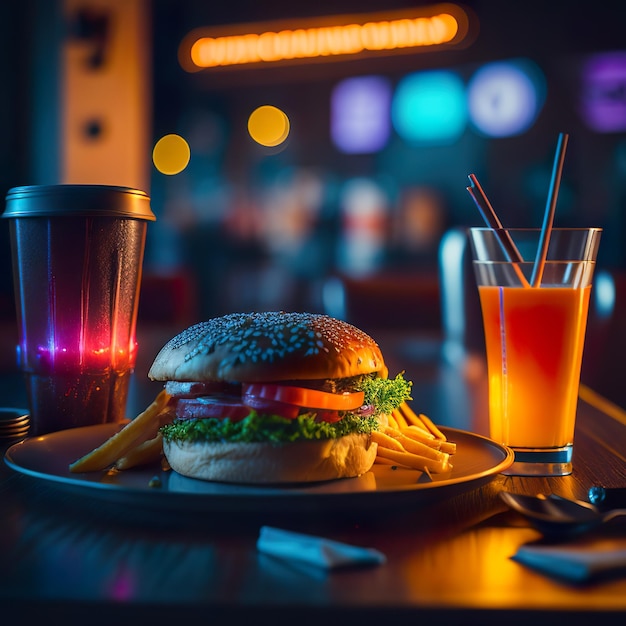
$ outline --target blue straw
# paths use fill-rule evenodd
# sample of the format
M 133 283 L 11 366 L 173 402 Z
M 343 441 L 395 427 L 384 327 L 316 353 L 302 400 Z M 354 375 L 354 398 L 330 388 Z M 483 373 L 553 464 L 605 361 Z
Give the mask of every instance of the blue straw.
M 551 232 L 553 224 L 564 161 L 569 135 L 561 132 L 559 135 L 548 196 L 537 253 L 534 265 L 531 280 L 532 287 L 540 287 L 543 272 L 545 265 Z

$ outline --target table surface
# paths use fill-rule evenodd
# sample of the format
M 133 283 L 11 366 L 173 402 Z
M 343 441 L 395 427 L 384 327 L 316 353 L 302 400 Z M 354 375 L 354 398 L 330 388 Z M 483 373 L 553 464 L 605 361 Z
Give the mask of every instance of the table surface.
M 147 624 L 171 623 L 172 619 L 209 619 L 214 624 L 248 618 L 263 622 L 342 623 L 349 619 L 362 623 L 414 624 L 429 618 L 440 624 L 517 624 L 595 614 L 606 624 L 623 623 L 626 606 L 626 576 L 615 576 L 578 586 L 544 576 L 510 559 L 521 545 L 541 539 L 539 533 L 503 504 L 497 494 L 503 489 L 527 494 L 550 493 L 584 498 L 589 485 L 626 486 L 626 412 L 582 385 L 578 410 L 573 473 L 567 477 L 539 478 L 496 476 L 491 482 L 448 499 L 421 505 L 406 499 L 387 510 L 276 514 L 261 508 L 257 514 L 219 513 L 191 515 L 177 511 L 148 511 L 140 504 L 93 501 L 88 495 L 12 471 L 4 464 L 0 464 L 0 615 L 23 620 L 40 619 L 86 620 L 87 624 L 129 623 L 136 618 Z M 439 344 L 416 339 L 382 343 L 391 369 L 400 368 L 414 381 L 413 406 L 440 424 L 485 434 L 487 390 L 483 360 L 474 357 L 455 365 L 444 362 Z M 381 550 L 388 560 L 381 566 L 327 572 L 259 554 L 255 544 L 263 523 Z M 139 412 L 160 389 L 136 372 L 128 410 Z M 9 407 L 24 400 L 21 384 L 14 374 L 0 376 L 0 403 Z M 626 529 L 618 525 L 598 531 L 592 540 L 609 540 L 626 549 Z

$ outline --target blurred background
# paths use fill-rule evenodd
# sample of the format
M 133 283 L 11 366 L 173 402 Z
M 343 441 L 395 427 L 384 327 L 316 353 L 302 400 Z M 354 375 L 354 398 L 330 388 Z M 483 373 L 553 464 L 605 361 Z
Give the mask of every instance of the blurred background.
M 455 349 L 480 349 L 481 333 L 467 271 L 464 229 L 482 222 L 466 190 L 470 172 L 477 175 L 506 227 L 541 226 L 559 131 L 571 134 L 554 225 L 604 227 L 593 309 L 596 322 L 585 350 L 613 365 L 623 352 L 619 289 L 626 266 L 626 42 L 624 35 L 626 3 L 604 0 L 593 2 L 479 0 L 444 4 L 403 0 L 318 0 L 309 3 L 278 0 L 7 0 L 0 4 L 0 192 L 18 185 L 72 183 L 127 185 L 148 191 L 157 221 L 149 226 L 138 330 L 161 327 L 164 336 L 202 319 L 234 311 L 275 309 L 323 311 L 345 318 L 371 332 L 405 329 L 447 339 L 452 359 Z M 7 223 L 0 219 L 0 337 L 4 367 L 14 367 L 15 321 Z M 587 379 L 608 380 L 595 365 L 588 365 Z

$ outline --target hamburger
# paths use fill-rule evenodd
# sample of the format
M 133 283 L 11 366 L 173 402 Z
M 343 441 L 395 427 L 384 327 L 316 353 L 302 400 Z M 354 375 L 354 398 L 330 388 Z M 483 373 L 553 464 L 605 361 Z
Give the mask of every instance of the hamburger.
M 365 332 L 346 322 L 320 314 L 284 312 L 230 314 L 193 325 L 167 342 L 157 355 L 148 373 L 150 379 L 164 382 L 165 391 L 171 396 L 169 408 L 173 419 L 161 428 L 164 454 L 172 469 L 182 475 L 206 480 L 233 483 L 289 483 L 322 481 L 359 476 L 371 468 L 376 457 L 377 444 L 371 440 L 371 433 L 385 423 L 392 410 L 410 398 L 411 385 L 401 374 L 390 380 L 379 345 Z

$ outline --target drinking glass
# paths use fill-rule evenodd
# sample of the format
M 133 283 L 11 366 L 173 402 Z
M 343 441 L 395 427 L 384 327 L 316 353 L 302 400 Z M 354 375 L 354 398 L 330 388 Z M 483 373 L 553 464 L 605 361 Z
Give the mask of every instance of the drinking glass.
M 524 261 L 512 262 L 502 243 L 504 232 L 488 228 L 470 228 L 474 270 L 479 292 L 485 336 L 489 385 L 489 417 L 491 438 L 513 449 L 516 459 L 506 473 L 522 475 L 565 475 L 571 473 L 576 411 L 591 288 L 601 234 L 599 228 L 552 229 L 544 265 L 535 265 L 541 230 L 537 229 L 512 229 L 507 231 Z

